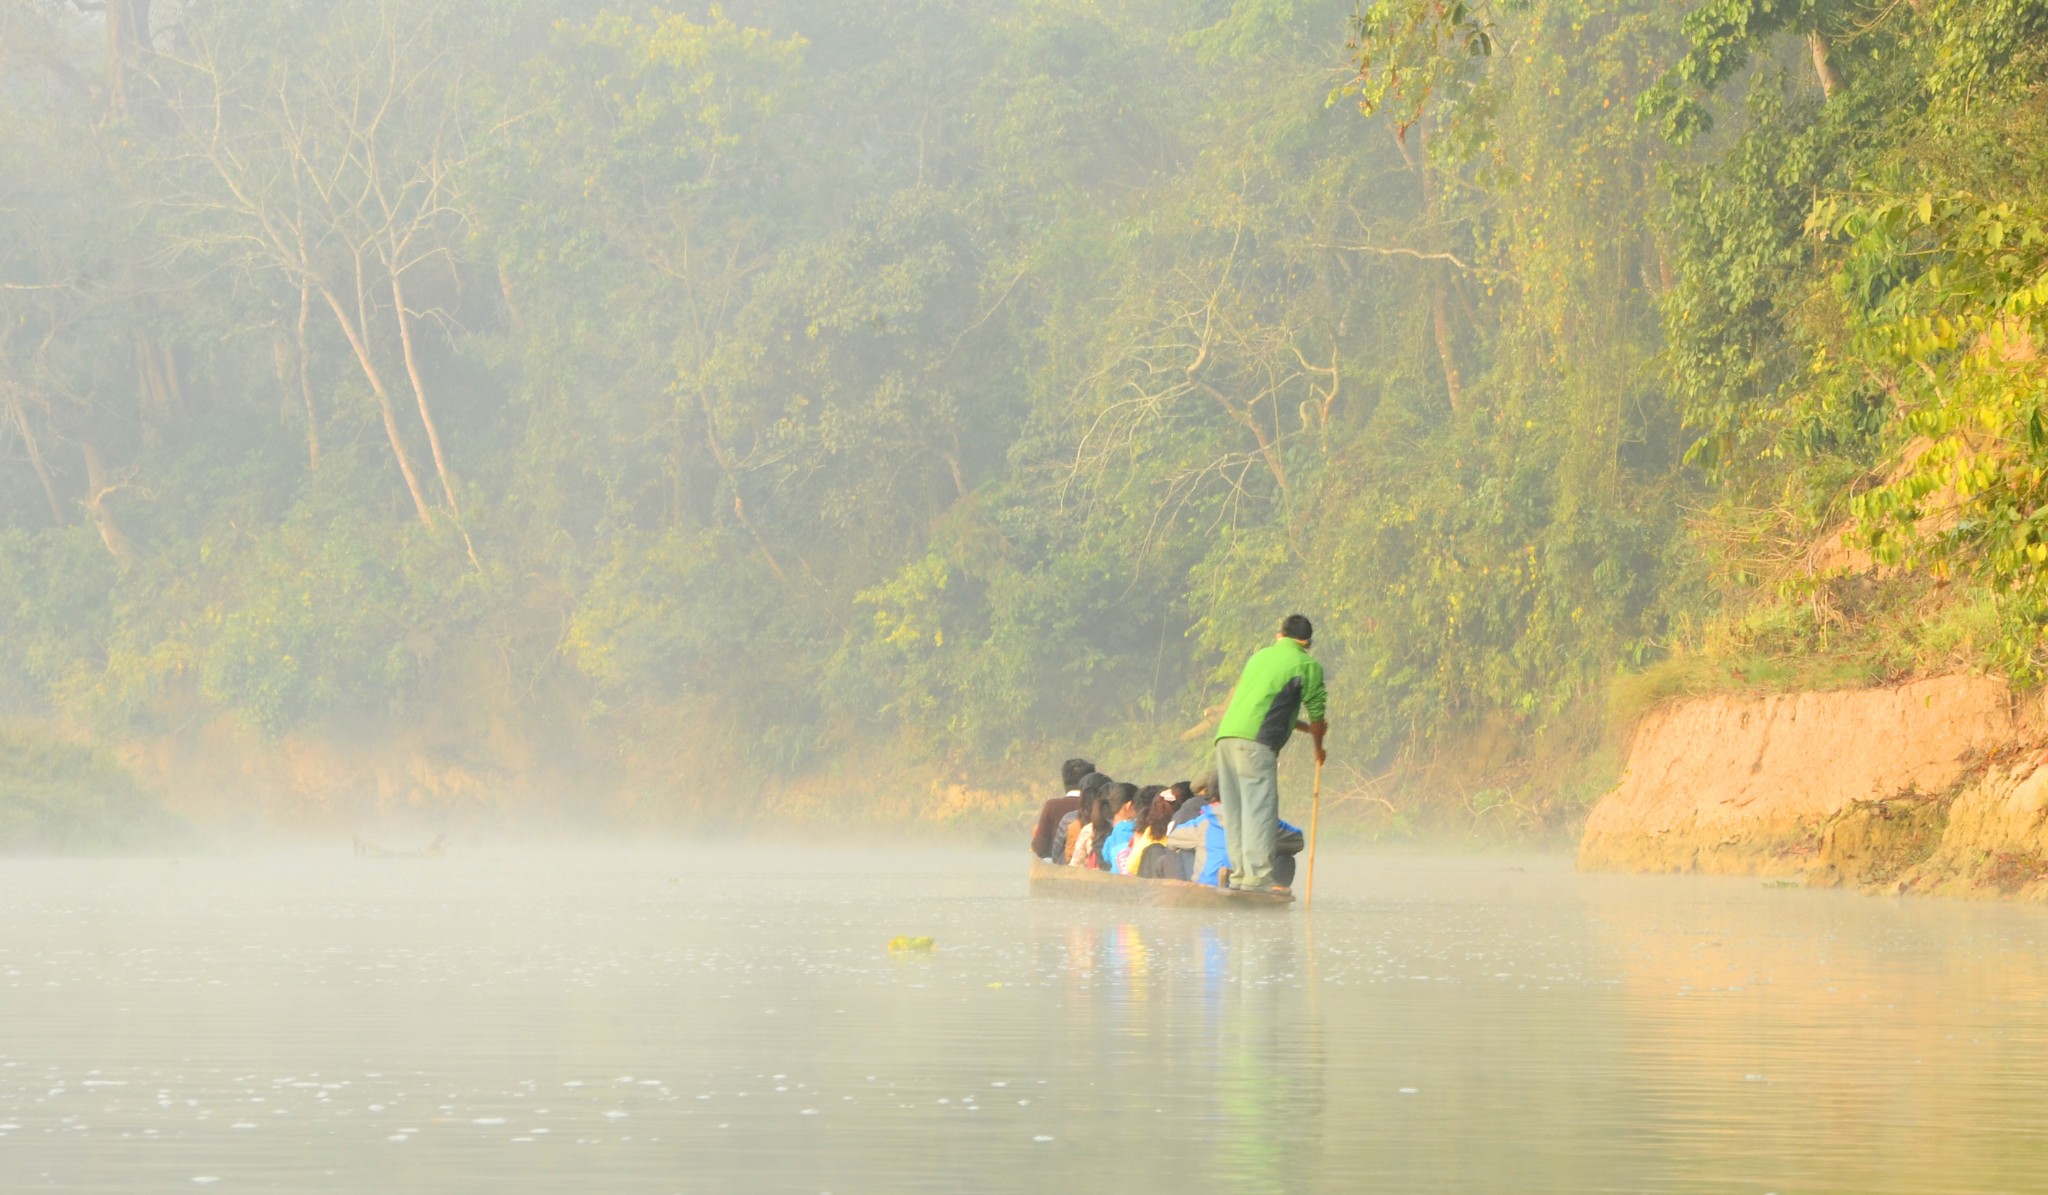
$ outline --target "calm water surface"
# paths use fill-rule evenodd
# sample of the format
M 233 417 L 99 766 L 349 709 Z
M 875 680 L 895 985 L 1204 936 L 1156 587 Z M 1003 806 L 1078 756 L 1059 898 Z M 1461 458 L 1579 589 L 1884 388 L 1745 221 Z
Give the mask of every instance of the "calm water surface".
M 480 852 L 429 863 L 332 857 L 0 864 L 0 1189 L 82 1191 L 783 1191 L 2048 1192 L 2048 911 L 1773 889 L 1753 881 L 1575 876 L 1563 860 L 1325 854 L 1315 916 L 1107 908 L 1027 899 L 1024 853 L 755 852 L 741 868 L 725 848 L 698 854 Z M 899 933 L 937 938 L 931 957 L 891 959 L 884 944 Z

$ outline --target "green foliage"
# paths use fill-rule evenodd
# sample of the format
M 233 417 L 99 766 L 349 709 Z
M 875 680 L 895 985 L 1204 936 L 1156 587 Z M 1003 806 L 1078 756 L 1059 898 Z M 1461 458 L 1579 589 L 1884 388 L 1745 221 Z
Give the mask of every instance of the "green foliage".
M 1858 494 L 1849 507 L 1879 562 L 1969 576 L 2004 594 L 2023 613 L 2030 630 L 2001 663 L 2031 680 L 2048 660 L 2036 628 L 2048 623 L 2048 485 L 2048 438 L 2040 348 L 2048 323 L 2048 193 L 2035 186 L 1998 184 L 2041 178 L 2036 143 L 2044 127 L 2044 105 L 2037 93 L 1994 119 L 1995 132 L 1968 162 L 1966 178 L 1942 178 L 1954 161 L 1921 161 L 1919 194 L 1900 194 L 1876 183 L 1821 201 L 1812 217 L 1817 230 L 1844 245 L 1833 279 L 1849 323 L 1848 350 L 1863 364 L 1861 377 L 1851 379 L 1835 361 L 1818 353 L 1814 368 L 1825 387 L 1867 386 L 1874 374 L 1897 415 L 1886 440 L 1899 466 L 1880 483 Z
M 1350 19 L 1348 47 L 1354 52 L 1357 75 L 1330 97 L 1356 96 L 1361 112 L 1369 115 L 1387 108 L 1401 133 L 1418 122 L 1432 102 L 1455 104 L 1474 82 L 1476 60 L 1492 56 L 1499 31 L 1485 0 L 1414 3 L 1407 0 L 1360 0 Z
M 771 640 L 782 629 L 747 605 L 747 593 L 758 581 L 746 561 L 731 559 L 715 536 L 670 534 L 648 544 L 619 542 L 612 560 L 593 574 L 570 621 L 564 647 L 577 668 L 613 695 L 638 691 L 673 696 L 696 684 L 746 668 L 754 640 Z
M 131 775 L 104 752 L 55 737 L 35 727 L 0 724 L 0 851 L 98 851 L 175 844 L 182 840 L 182 824 L 140 791 Z
M 1750 62 L 1753 54 L 1788 29 L 1817 40 L 1821 46 L 1857 16 L 1857 6 L 1840 0 L 1710 0 L 1687 13 L 1683 28 L 1691 46 L 1657 85 L 1644 92 L 1637 107 L 1644 119 L 1657 123 L 1666 136 L 1682 144 L 1711 129 L 1714 119 L 1701 99 L 1730 80 Z
M 1996 668 L 2026 682 L 2041 676 L 2048 597 L 2037 578 L 2048 551 L 2033 520 L 2040 503 L 2039 367 L 2034 363 L 2045 258 L 2036 143 L 2041 131 L 2041 58 L 2021 31 L 2039 29 L 2048 5 L 2020 3 L 1888 9 L 1858 28 L 1855 72 L 1826 99 L 1769 70 L 1753 79 L 1744 126 L 1725 151 L 1680 175 L 1671 219 L 1683 281 L 1666 304 L 1670 367 L 1696 438 L 1690 453 L 1728 486 L 1705 531 L 1708 541 L 1746 545 L 1718 555 L 1723 615 L 1709 633 L 1740 651 L 1848 653 L 1885 671 L 1961 665 Z M 1678 71 L 1703 88 L 1735 78 L 1735 6 L 1710 5 L 1687 24 L 1695 44 Z M 1774 31 L 1826 30 L 1842 13 L 1813 4 L 1757 15 L 1737 41 L 1761 49 Z M 1844 551 L 1867 548 L 1874 563 L 1859 565 Z
M 1373 710 L 1361 749 L 1399 751 L 1498 709 L 1540 723 L 1652 633 L 1668 451 L 1624 448 L 1661 427 L 1627 376 L 1649 349 L 1639 250 L 1604 256 L 1605 216 L 1571 227 L 1544 209 L 1644 189 L 1643 143 L 1617 107 L 1630 57 L 1661 36 L 1629 9 L 1540 6 L 1512 17 L 1539 53 L 1486 66 L 1498 14 L 1358 12 L 1357 36 L 1393 48 L 1432 82 L 1402 93 L 1412 144 L 1323 109 L 1305 74 L 1329 65 L 1342 2 L 1118 7 L 1055 0 L 998 12 L 947 3 L 741 6 L 700 19 L 661 11 L 552 18 L 512 5 L 477 30 L 460 75 L 393 84 L 363 67 L 378 54 L 428 63 L 457 11 L 435 0 L 383 0 L 324 39 L 288 51 L 292 11 L 208 16 L 191 63 L 165 67 L 171 121 L 118 159 L 165 170 L 186 189 L 171 213 L 134 207 L 182 318 L 217 330 L 220 350 L 174 363 L 206 392 L 206 438 L 164 413 L 117 464 L 136 483 L 103 508 L 133 558 L 92 563 L 89 633 L 23 623 L 62 660 L 17 667 L 13 690 L 113 724 L 152 724 L 196 703 L 277 733 L 309 721 L 393 716 L 464 674 L 450 658 L 524 651 L 508 671 L 585 683 L 591 719 L 685 707 L 773 737 L 894 735 L 916 750 L 982 759 L 1051 737 L 1093 740 L 1118 723 L 1185 728 L 1288 608 L 1318 613 L 1333 671 Z M 400 243 L 342 197 L 291 198 L 338 145 L 385 171 L 420 180 Z M 395 97 L 391 128 L 332 122 L 281 139 L 308 88 Z M 420 311 L 402 321 L 377 288 L 380 271 L 412 281 Z M 91 538 L 16 530 L 20 560 Z M 1589 301 L 1633 326 L 1619 340 L 1570 316 Z M 1522 112 L 1571 86 L 1570 121 Z M 1454 44 L 1470 60 L 1441 72 L 1422 61 Z M 407 458 L 426 483 L 403 520 Z M 454 137 L 444 173 L 416 159 Z M 1600 71 L 1573 71 L 1591 29 Z M 219 106 L 230 157 L 202 118 Z M 297 436 L 324 454 L 291 464 Z
M 1780 79 L 1760 82 L 1747 102 L 1747 127 L 1720 160 L 1675 171 L 1668 221 L 1680 270 L 1663 304 L 1669 330 L 1668 367 L 1692 438 L 1688 458 L 1719 478 L 1741 478 L 1759 455 L 1776 456 L 1783 425 L 1777 403 L 1782 389 L 1800 377 L 1802 362 L 1782 331 L 1803 300 L 1802 271 L 1808 255 L 1803 233 L 1811 195 L 1832 167 L 1828 132 L 1810 101 L 1787 95 Z
M 23 101 L 0 148 L 0 702 L 131 733 L 227 712 L 266 732 L 407 719 L 435 702 L 548 703 L 634 752 L 681 737 L 706 761 L 782 770 L 868 743 L 970 765 L 1070 741 L 1167 762 L 1282 614 L 1312 614 L 1354 760 L 1416 758 L 1472 733 L 1572 737 L 1615 678 L 1680 652 L 1756 660 L 1816 649 L 1870 672 L 1965 655 L 2025 671 L 2047 596 L 2039 374 L 2045 203 L 2036 195 L 2040 4 L 1938 0 L 1871 13 L 1835 0 L 1712 0 L 1689 14 L 1643 0 L 1234 0 L 1230 3 L 741 0 L 711 11 L 374 0 L 335 12 L 234 0 L 192 11 L 172 53 L 99 59 L 93 19 L 58 5 L 9 8 L 0 82 Z M 1802 570 L 1797 547 L 1843 530 L 1913 584 Z M 1489 818 L 1523 799 L 1487 783 Z

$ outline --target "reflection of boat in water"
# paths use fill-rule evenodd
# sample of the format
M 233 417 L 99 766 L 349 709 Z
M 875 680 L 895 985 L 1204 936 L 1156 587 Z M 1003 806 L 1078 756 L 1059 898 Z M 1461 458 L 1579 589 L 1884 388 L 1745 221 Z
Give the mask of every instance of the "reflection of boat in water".
M 1034 897 L 1145 905 L 1184 907 L 1285 909 L 1295 902 L 1289 893 L 1240 892 L 1178 880 L 1144 878 L 1032 860 L 1029 889 Z

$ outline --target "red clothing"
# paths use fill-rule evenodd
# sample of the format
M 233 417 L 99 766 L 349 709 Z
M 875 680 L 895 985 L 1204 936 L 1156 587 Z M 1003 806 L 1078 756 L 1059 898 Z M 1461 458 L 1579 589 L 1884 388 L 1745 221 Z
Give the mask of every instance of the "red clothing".
M 1035 858 L 1053 858 L 1058 844 L 1052 841 L 1060 822 L 1068 814 L 1079 809 L 1080 797 L 1079 791 L 1071 791 L 1064 796 L 1049 800 L 1043 805 L 1031 839 L 1031 848 Z

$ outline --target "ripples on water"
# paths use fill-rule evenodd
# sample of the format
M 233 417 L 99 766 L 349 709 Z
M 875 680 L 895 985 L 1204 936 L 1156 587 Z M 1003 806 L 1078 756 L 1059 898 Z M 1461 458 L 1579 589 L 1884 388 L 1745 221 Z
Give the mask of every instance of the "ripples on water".
M 742 871 L 721 847 L 711 859 L 680 852 L 369 861 L 318 858 L 0 864 L 0 1178 L 5 1190 L 574 1191 L 1398 1191 L 2003 1192 L 2048 1190 L 2045 911 L 1768 889 L 1753 881 L 1574 876 L 1563 861 L 1325 855 L 1315 915 L 1125 909 L 1029 900 L 1023 853 L 757 853 Z M 930 957 L 890 958 L 884 944 L 899 933 L 936 937 Z

